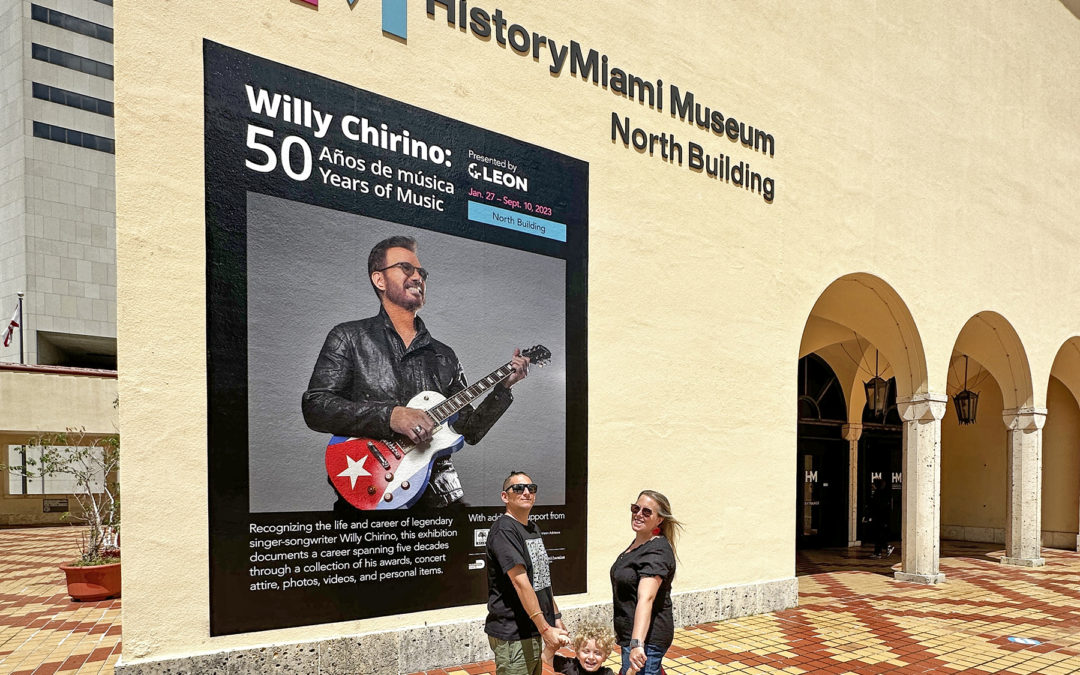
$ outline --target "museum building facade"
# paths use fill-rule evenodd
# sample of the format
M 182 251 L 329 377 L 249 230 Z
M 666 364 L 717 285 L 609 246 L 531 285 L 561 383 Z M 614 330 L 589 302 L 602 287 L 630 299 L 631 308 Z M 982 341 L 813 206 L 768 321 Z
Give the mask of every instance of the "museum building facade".
M 1080 283 L 1075 275 L 1080 91 L 1080 21 L 1060 2 L 780 5 L 760 3 L 289 2 L 226 4 L 195 0 L 179 5 L 116 7 L 116 120 L 118 331 L 125 498 L 124 673 L 158 668 L 262 670 L 270 663 L 394 674 L 487 659 L 482 532 L 500 509 L 499 485 L 511 467 L 543 475 L 537 509 L 552 558 L 552 584 L 568 620 L 609 615 L 609 566 L 631 536 L 625 507 L 644 488 L 666 493 L 686 530 L 680 542 L 675 617 L 683 625 L 781 609 L 797 603 L 796 550 L 865 542 L 870 484 L 880 477 L 892 494 L 899 582 L 938 585 L 942 538 L 1000 543 L 1003 564 L 1039 566 L 1046 547 L 1076 550 L 1080 516 Z M 338 324 L 376 313 L 364 264 L 373 241 L 396 232 L 415 236 L 429 291 L 421 316 L 433 335 L 453 347 L 470 382 L 487 387 L 510 344 L 544 343 L 551 365 L 514 386 L 514 402 L 485 439 L 454 454 L 468 504 L 442 513 L 415 508 L 418 492 L 398 478 L 401 445 L 346 441 L 357 434 L 315 427 L 300 411 L 324 339 Z M 336 493 L 359 512 L 339 519 L 330 505 Z

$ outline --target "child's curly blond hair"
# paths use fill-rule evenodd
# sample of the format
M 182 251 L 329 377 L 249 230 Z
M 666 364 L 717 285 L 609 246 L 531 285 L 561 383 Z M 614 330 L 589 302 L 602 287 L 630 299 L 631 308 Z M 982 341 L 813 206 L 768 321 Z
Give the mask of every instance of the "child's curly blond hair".
M 615 637 L 610 626 L 594 621 L 584 621 L 577 625 L 572 642 L 573 647 L 576 653 L 587 641 L 594 640 L 600 651 L 609 653 L 613 650 L 615 643 Z

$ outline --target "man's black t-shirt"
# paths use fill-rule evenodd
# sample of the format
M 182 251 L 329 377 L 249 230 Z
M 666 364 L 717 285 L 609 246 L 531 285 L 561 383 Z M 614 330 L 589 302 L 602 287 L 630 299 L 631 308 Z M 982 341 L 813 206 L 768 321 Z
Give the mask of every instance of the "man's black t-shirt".
M 553 668 L 555 672 L 564 675 L 587 675 L 592 672 L 598 675 L 614 675 L 614 672 L 609 668 L 605 666 L 601 666 L 597 671 L 588 671 L 581 667 L 579 661 L 575 658 L 570 658 L 555 654 L 553 658 Z
M 486 561 L 489 594 L 488 603 L 488 613 L 485 625 L 485 633 L 501 640 L 514 641 L 539 636 L 534 623 L 527 615 L 506 572 L 518 565 L 523 565 L 534 590 L 545 618 L 549 624 L 555 625 L 553 596 L 551 586 L 548 556 L 544 547 L 539 526 L 532 522 L 525 526 L 508 514 L 502 514 L 490 528 L 486 546 Z
M 618 644 L 624 647 L 629 645 L 632 633 L 638 593 L 638 583 L 641 578 L 654 576 L 661 577 L 662 581 L 652 606 L 652 615 L 648 632 L 643 642 L 666 650 L 673 640 L 674 630 L 671 599 L 671 582 L 675 574 L 676 564 L 674 554 L 667 539 L 662 536 L 657 536 L 631 551 L 620 553 L 610 571 L 613 593 L 614 627 Z

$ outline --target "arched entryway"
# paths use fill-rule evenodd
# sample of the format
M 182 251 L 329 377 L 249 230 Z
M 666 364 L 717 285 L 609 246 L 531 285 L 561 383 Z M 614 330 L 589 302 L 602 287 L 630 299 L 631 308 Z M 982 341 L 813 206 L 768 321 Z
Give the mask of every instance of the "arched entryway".
M 970 317 L 958 335 L 948 366 L 949 370 L 948 387 L 952 402 L 942 423 L 943 457 L 942 516 L 946 537 L 978 541 L 1004 542 L 1006 551 L 1003 563 L 1030 566 L 1043 565 L 1040 549 L 1041 525 L 1042 433 L 1047 410 L 1035 407 L 1030 366 L 1023 343 L 1009 321 L 996 312 L 984 311 Z M 960 409 L 955 405 L 956 397 L 964 388 L 979 395 L 974 421 L 960 419 Z
M 927 392 L 927 373 L 924 350 L 914 319 L 898 293 L 885 281 L 870 274 L 860 273 L 843 276 L 824 289 L 807 318 L 800 349 L 800 369 L 806 365 L 806 357 L 815 356 L 831 368 L 846 399 L 845 419 L 838 430 L 848 449 L 847 475 L 843 479 L 848 504 L 846 524 L 849 544 L 860 536 L 860 504 L 866 502 L 858 463 L 869 464 L 865 454 L 867 447 L 879 448 L 876 464 L 892 481 L 894 473 L 899 485 L 903 543 L 902 572 L 897 573 L 898 578 L 931 583 L 943 580 L 938 570 L 938 512 L 940 420 L 944 411 L 945 395 Z M 891 417 L 878 416 L 879 421 L 867 421 L 863 415 L 868 403 L 864 382 L 876 376 L 890 382 Z M 810 440 L 809 429 L 812 425 L 801 419 L 796 472 L 800 489 L 800 503 L 806 493 L 805 449 Z M 893 441 L 900 422 L 900 471 L 892 471 L 892 452 L 879 449 Z M 828 440 L 833 448 L 841 448 L 830 429 Z M 875 433 L 889 431 L 892 426 L 893 439 Z M 806 522 L 806 512 L 799 508 L 800 523 Z M 839 541 L 834 529 L 830 541 Z

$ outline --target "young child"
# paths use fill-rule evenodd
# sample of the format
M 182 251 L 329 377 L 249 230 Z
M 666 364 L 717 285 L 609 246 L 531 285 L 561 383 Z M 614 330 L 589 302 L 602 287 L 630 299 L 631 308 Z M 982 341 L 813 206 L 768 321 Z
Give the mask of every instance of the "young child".
M 585 622 L 578 626 L 572 643 L 576 655 L 574 659 L 555 654 L 554 650 L 546 646 L 542 653 L 542 659 L 545 665 L 564 675 L 580 675 L 584 673 L 595 673 L 599 675 L 614 675 L 614 671 L 602 665 L 613 649 L 615 638 L 612 629 L 595 622 Z

